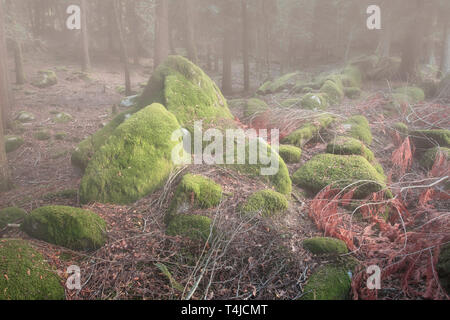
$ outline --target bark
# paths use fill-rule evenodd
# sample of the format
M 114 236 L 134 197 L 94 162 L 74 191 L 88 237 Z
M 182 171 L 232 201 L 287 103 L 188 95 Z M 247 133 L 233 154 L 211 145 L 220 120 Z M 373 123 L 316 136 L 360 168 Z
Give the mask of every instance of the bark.
M 87 17 L 88 12 L 87 8 L 87 4 L 86 0 L 81 0 L 81 27 L 82 49 L 82 69 L 83 71 L 87 71 L 90 69 L 91 65 L 89 53 L 89 40 L 88 36 Z
M 129 66 L 129 62 L 127 48 L 124 42 L 124 36 L 122 18 L 122 7 L 121 0 L 115 0 L 113 4 L 114 10 L 114 16 L 117 26 L 120 48 L 121 59 L 124 65 L 125 83 L 125 95 L 128 96 L 132 95 L 131 84 Z
M 249 36 L 248 15 L 247 4 L 247 0 L 242 0 L 241 7 L 242 5 L 243 34 L 242 38 L 243 42 L 242 46 L 243 54 L 243 69 L 244 87 L 244 91 L 247 92 L 250 90 L 250 77 L 249 54 L 249 40 L 250 42 Z
M 10 86 L 9 77 L 8 63 L 6 45 L 6 39 L 4 27 L 3 23 L 4 19 L 3 4 L 0 0 L 0 70 L 0 111 L 2 114 L 2 130 L 7 127 L 7 122 L 9 119 L 9 113 L 11 109 L 13 101 L 12 91 Z
M 193 63 L 197 64 L 198 60 L 197 48 L 196 46 L 194 28 L 194 23 L 195 19 L 193 14 L 193 10 L 192 6 L 193 0 L 183 0 L 183 7 L 185 11 L 186 24 L 185 29 L 186 35 L 185 33 L 186 48 L 188 53 L 188 57 Z
M 232 5 L 231 1 L 224 1 L 223 6 L 222 20 L 224 24 L 223 30 L 223 44 L 222 48 L 223 54 L 223 62 L 222 85 L 222 91 L 226 94 L 232 93 L 232 37 Z
M 24 72 L 23 65 L 22 44 L 15 40 L 13 41 L 14 51 L 15 68 L 16 78 L 16 84 L 21 85 L 25 84 L 25 77 Z
M 156 8 L 155 31 L 155 45 L 154 68 L 160 65 L 168 57 L 169 51 L 169 30 L 168 7 L 168 0 L 156 0 Z

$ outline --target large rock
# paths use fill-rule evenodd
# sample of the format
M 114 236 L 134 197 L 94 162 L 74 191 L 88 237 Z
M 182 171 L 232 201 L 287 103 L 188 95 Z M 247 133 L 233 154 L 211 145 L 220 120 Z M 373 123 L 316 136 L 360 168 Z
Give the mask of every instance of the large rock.
M 94 155 L 87 168 L 80 187 L 80 199 L 82 203 L 97 201 L 106 203 L 125 204 L 131 203 L 153 192 L 165 182 L 173 167 L 173 163 L 171 157 L 173 148 L 177 145 L 178 141 L 171 141 L 171 137 L 174 131 L 181 129 L 176 117 L 160 104 L 153 104 L 132 115 L 127 121 L 116 128 L 113 134 L 101 148 Z

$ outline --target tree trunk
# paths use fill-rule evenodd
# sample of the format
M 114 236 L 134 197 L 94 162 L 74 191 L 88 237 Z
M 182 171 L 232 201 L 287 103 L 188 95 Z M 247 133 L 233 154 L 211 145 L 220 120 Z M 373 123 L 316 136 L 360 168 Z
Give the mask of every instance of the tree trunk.
M 194 15 L 193 17 L 192 2 L 195 0 L 183 0 L 183 7 L 185 11 L 186 26 L 185 27 L 185 36 L 186 46 L 188 57 L 193 63 L 197 64 L 198 60 L 196 43 L 195 42 L 194 24 L 193 23 L 195 20 Z
M 3 22 L 4 20 L 3 4 L 0 0 L 0 111 L 2 114 L 2 130 L 7 127 L 7 123 L 9 118 L 9 113 L 12 106 L 13 100 L 12 92 L 9 81 L 9 75 L 7 54 L 6 45 L 6 40 L 4 26 Z
M 155 45 L 154 68 L 156 68 L 160 64 L 165 61 L 169 53 L 169 30 L 168 7 L 168 0 L 156 0 L 156 7 L 155 30 Z
M 87 4 L 86 0 L 81 0 L 81 26 L 82 48 L 82 70 L 85 72 L 89 70 L 91 66 L 89 54 L 89 40 L 88 36 L 87 19 L 88 10 L 87 9 Z
M 23 61 L 22 48 L 21 43 L 17 42 L 19 41 L 14 40 L 13 42 L 14 48 L 15 71 L 16 75 L 16 84 L 21 85 L 25 84 L 25 78 L 23 66 Z
M 127 21 L 130 32 L 130 37 L 131 35 L 133 51 L 132 55 L 134 65 L 139 65 L 139 40 L 138 36 L 139 32 L 139 18 L 136 13 L 136 0 L 127 0 L 126 3 Z
M 439 77 L 443 77 L 444 76 L 448 73 L 450 72 L 450 23 L 448 19 L 444 22 L 444 34 L 440 65 L 439 72 Z
M 120 46 L 121 59 L 124 64 L 125 82 L 125 95 L 128 96 L 132 95 L 129 67 L 129 62 L 127 48 L 124 42 L 122 16 L 122 5 L 121 0 L 114 0 L 113 4 L 114 8 L 114 16 L 117 26 L 119 40 Z
M 242 14 L 243 30 L 243 34 L 242 38 L 243 42 L 242 46 L 243 54 L 243 67 L 244 87 L 244 92 L 248 92 L 250 89 L 250 77 L 249 54 L 249 32 L 247 6 L 247 0 L 242 0 Z
M 232 92 L 232 36 L 232 5 L 231 1 L 223 1 L 223 7 L 222 20 L 224 24 L 223 29 L 223 48 L 222 46 L 223 54 L 223 62 L 222 85 L 222 91 L 226 94 L 231 94 Z

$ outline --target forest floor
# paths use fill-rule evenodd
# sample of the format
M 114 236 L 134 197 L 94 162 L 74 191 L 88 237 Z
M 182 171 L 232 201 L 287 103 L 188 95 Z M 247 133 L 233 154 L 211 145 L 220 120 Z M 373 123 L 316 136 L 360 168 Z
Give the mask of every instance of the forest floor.
M 70 164 L 71 153 L 78 143 L 98 130 L 113 117 L 113 111 L 123 97 L 117 90 L 124 83 L 119 61 L 96 61 L 88 76 L 79 73 L 79 66 L 64 61 L 50 64 L 43 58 L 34 57 L 32 63 L 26 63 L 26 74 L 34 74 L 39 70 L 54 70 L 58 77 L 58 84 L 46 89 L 39 89 L 29 84 L 14 87 L 16 105 L 11 114 L 15 115 L 20 111 L 30 111 L 37 119 L 24 127 L 25 145 L 7 156 L 16 188 L 1 195 L 0 208 L 15 206 L 23 208 L 28 212 L 45 205 L 79 205 L 77 190 L 83 173 Z M 156 264 L 161 263 L 171 266 L 172 276 L 187 289 L 194 284 L 193 279 L 185 275 L 199 273 L 198 265 L 192 265 L 182 253 L 188 249 L 204 257 L 204 248 L 181 239 L 165 236 L 163 215 L 180 174 L 179 171 L 165 188 L 129 206 L 93 204 L 86 207 L 100 215 L 107 221 L 109 242 L 103 248 L 92 254 L 82 254 L 32 239 L 17 229 L 0 232 L 0 237 L 9 238 L 15 237 L 28 239 L 45 254 L 63 277 L 68 266 L 75 264 L 82 266 L 83 290 L 65 293 L 69 299 L 176 299 L 187 293 L 176 289 Z M 301 244 L 303 239 L 322 235 L 308 215 L 307 206 L 311 199 L 305 198 L 300 189 L 295 189 L 288 213 L 282 221 L 260 221 L 255 224 L 233 222 L 233 212 L 240 202 L 253 192 L 263 187 L 260 181 L 251 177 L 239 176 L 233 171 L 217 167 L 197 166 L 188 169 L 212 178 L 223 186 L 227 197 L 219 209 L 223 220 L 232 222 L 227 224 L 230 229 L 235 229 L 236 240 L 228 249 L 228 259 L 222 263 L 220 275 L 206 292 L 204 297 L 212 299 L 228 298 L 243 299 L 294 299 L 299 297 L 302 287 L 311 271 L 323 262 L 305 251 Z M 365 83 L 363 97 L 358 100 L 346 100 L 341 104 L 326 111 L 342 118 L 362 113 L 370 120 L 374 141 L 371 148 L 387 173 L 392 167 L 391 156 L 397 147 L 388 132 L 394 123 L 405 120 L 400 117 L 386 119 L 374 108 L 388 90 L 387 83 Z M 325 151 L 325 141 L 315 141 L 304 147 L 301 163 L 288 166 L 291 174 L 314 155 Z M 133 89 L 137 90 L 149 79 L 151 68 L 143 66 L 132 66 Z M 378 297 L 389 299 L 408 299 L 395 278 Z M 62 132 L 68 134 L 64 140 L 51 139 L 39 142 L 34 134 L 41 129 L 49 130 L 53 135 Z M 73 121 L 66 123 L 55 123 L 52 119 L 55 112 L 65 112 L 73 116 Z M 281 100 L 292 96 L 288 93 L 264 97 L 270 106 L 277 106 Z M 412 170 L 415 180 L 427 174 L 414 162 Z M 417 113 L 425 114 L 427 105 L 417 107 Z M 422 282 L 416 285 L 417 291 L 424 290 Z M 234 78 L 239 79 L 240 70 L 236 68 Z M 214 73 L 210 76 L 218 82 L 219 76 Z M 257 88 L 258 80 L 253 77 L 253 86 Z M 389 83 L 393 87 L 405 84 Z M 444 111 L 448 111 L 449 106 L 442 106 Z M 289 248 L 288 252 L 281 248 Z

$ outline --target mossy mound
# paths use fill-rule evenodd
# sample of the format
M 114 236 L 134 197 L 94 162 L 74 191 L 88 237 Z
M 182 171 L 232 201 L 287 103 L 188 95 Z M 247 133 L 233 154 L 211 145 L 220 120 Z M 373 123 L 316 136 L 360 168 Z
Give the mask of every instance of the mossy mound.
M 103 246 L 106 240 L 106 223 L 101 217 L 90 211 L 77 208 L 62 206 L 49 206 L 36 209 L 26 216 L 25 220 L 22 226 L 24 230 L 31 236 L 44 241 L 75 250 L 94 250 Z
M 67 137 L 67 133 L 63 132 L 58 132 L 54 134 L 55 141 L 56 140 L 60 140 L 60 141 L 65 139 Z
M 308 93 L 302 98 L 301 103 L 302 108 L 312 110 L 323 110 L 327 109 L 329 105 L 328 101 L 328 97 L 327 94 L 321 93 Z
M 186 237 L 194 241 L 206 241 L 209 237 L 211 233 L 211 226 L 212 222 L 210 218 L 205 216 L 197 215 L 177 215 L 172 218 L 168 224 L 166 231 L 168 235 L 173 236 L 179 236 Z
M 58 80 L 55 72 L 50 70 L 40 70 L 42 71 L 38 71 L 37 77 L 32 81 L 32 85 L 33 85 L 39 88 L 46 88 L 54 85 L 58 83 Z
M 297 98 L 289 98 L 291 99 L 287 99 L 281 102 L 281 106 L 285 108 L 292 108 L 299 107 L 301 104 L 301 99 Z
M 51 137 L 52 136 L 50 132 L 46 130 L 40 130 L 34 134 L 34 136 L 37 140 L 42 141 L 49 140 Z
M 344 241 L 335 238 L 321 237 L 307 239 L 303 241 L 303 247 L 310 252 L 314 254 L 320 255 L 324 254 L 337 255 L 344 254 L 348 253 L 348 249 Z
M 228 100 L 228 105 L 230 109 L 239 109 L 244 110 L 246 107 L 247 103 L 247 99 L 231 99 L 233 100 Z
M 352 184 L 355 184 L 348 191 L 354 188 L 358 187 L 355 193 L 355 198 L 363 198 L 375 192 L 378 192 L 386 188 L 385 177 L 378 172 L 364 157 L 355 155 L 347 156 L 328 154 L 321 154 L 314 157 L 292 175 L 292 179 L 295 184 L 312 192 L 317 193 L 326 187 L 332 184 L 333 188 L 342 189 Z M 357 183 L 359 181 L 363 182 Z
M 344 88 L 344 93 L 347 98 L 351 99 L 355 99 L 360 97 L 362 92 L 360 88 L 356 87 L 348 87 Z
M 432 148 L 438 146 L 448 148 L 450 148 L 450 130 L 440 129 L 441 130 L 435 129 L 437 130 L 419 130 L 411 131 L 410 134 L 414 144 L 418 148 L 427 148 L 425 149 Z
M 85 203 L 96 201 L 107 203 L 126 204 L 134 202 L 154 191 L 164 183 L 173 167 L 172 156 L 172 151 L 178 142 L 170 140 L 174 131 L 181 129 L 175 116 L 159 104 L 153 104 L 134 114 L 126 121 L 116 128 L 113 134 L 90 161 L 80 185 L 80 202 Z
M 307 284 L 304 287 L 305 295 L 302 296 L 301 300 L 348 300 L 351 287 L 351 279 L 349 273 L 350 270 L 340 265 L 329 264 L 321 267 L 309 277 Z
M 18 222 L 24 219 L 27 214 L 27 212 L 22 209 L 14 207 L 11 207 L 0 210 L 0 229 L 4 228 L 9 224 L 13 224 Z
M 351 137 L 339 136 L 327 145 L 327 152 L 332 154 L 343 155 L 360 155 L 367 159 L 371 163 L 374 159 L 374 155 L 372 151 L 368 148 L 359 140 Z
M 323 85 L 320 90 L 321 92 L 326 93 L 331 104 L 339 104 L 342 100 L 344 97 L 344 93 L 342 85 L 342 84 L 336 82 L 338 81 L 327 80 Z
M 181 207 L 192 209 L 200 208 L 205 209 L 216 207 L 220 204 L 222 197 L 222 187 L 210 179 L 200 175 L 186 174 L 182 179 L 176 190 L 174 199 L 171 205 L 171 214 L 174 214 L 176 210 L 180 210 Z
M 57 113 L 53 119 L 54 122 L 59 123 L 67 123 L 72 121 L 73 119 L 73 118 L 70 114 L 62 112 L 61 113 Z
M 362 83 L 362 79 L 363 77 L 361 72 L 359 68 L 353 65 L 348 65 L 342 72 L 341 76 L 344 87 L 351 88 L 360 88 Z
M 288 201 L 284 195 L 269 189 L 256 192 L 248 198 L 246 203 L 242 207 L 242 212 L 246 214 L 257 213 L 261 213 L 265 217 L 271 217 L 276 216 L 288 209 Z
M 437 269 L 440 281 L 443 288 L 450 294 L 450 244 L 445 244 L 447 245 L 442 246 L 440 252 L 439 258 L 437 266 Z
M 282 159 L 287 163 L 297 163 L 299 162 L 301 158 L 302 150 L 299 148 L 294 146 L 288 145 L 280 145 L 279 148 L 279 154 Z
M 420 162 L 421 165 L 425 168 L 429 170 L 432 168 L 436 160 L 436 158 L 439 152 L 442 152 L 447 160 L 447 161 L 450 160 L 450 148 L 444 148 L 436 147 L 427 151 L 423 156 Z
M 45 260 L 43 256 L 29 245 L 26 241 L 9 239 L 0 239 L 0 300 L 65 300 L 65 292 L 60 279 Z
M 22 123 L 27 123 L 31 122 L 35 120 L 35 116 L 31 113 L 26 111 L 20 111 L 17 115 L 15 119 L 16 120 Z
M 262 100 L 256 98 L 252 98 L 247 101 L 244 112 L 244 115 L 246 118 L 250 118 L 264 113 L 269 110 L 269 105 L 268 107 L 267 103 Z
M 394 130 L 395 130 L 402 134 L 403 135 L 407 135 L 409 130 L 408 126 L 405 124 L 401 122 L 398 122 L 393 125 Z
M 350 118 L 344 122 L 344 128 L 347 129 L 350 136 L 363 142 L 367 145 L 371 145 L 373 139 L 371 131 L 369 122 L 363 115 L 357 115 Z
M 16 136 L 5 136 L 5 147 L 6 153 L 14 152 L 15 151 L 21 147 L 24 143 L 24 142 L 23 138 Z
M 395 90 L 394 89 L 394 93 L 401 95 L 403 95 L 407 97 L 407 102 L 412 103 L 417 103 L 425 100 L 425 94 L 423 90 L 421 88 L 417 87 L 402 87 Z
M 331 116 L 325 115 L 327 116 L 322 116 L 315 120 L 311 122 L 305 124 L 300 128 L 289 135 L 282 140 L 282 144 L 288 144 L 296 146 L 301 148 L 309 141 L 316 137 L 321 130 L 326 128 L 334 122 L 334 118 Z
M 258 90 L 257 93 L 260 94 L 264 95 L 278 93 L 284 90 L 288 90 L 292 88 L 294 86 L 296 77 L 298 76 L 298 72 L 296 72 L 292 73 L 286 74 L 272 81 L 265 82 Z

